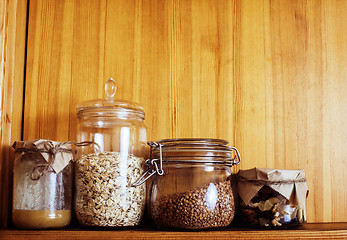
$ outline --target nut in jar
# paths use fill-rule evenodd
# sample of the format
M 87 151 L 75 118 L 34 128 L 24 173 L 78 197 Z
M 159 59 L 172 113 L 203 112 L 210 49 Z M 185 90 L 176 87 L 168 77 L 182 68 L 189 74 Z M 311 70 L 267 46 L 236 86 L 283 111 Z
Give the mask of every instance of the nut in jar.
M 240 225 L 246 227 L 276 228 L 280 227 L 297 226 L 306 222 L 306 200 L 308 193 L 306 182 L 305 174 L 303 170 L 286 170 L 259 168 L 255 168 L 247 170 L 240 170 L 237 176 L 237 190 L 239 198 L 239 205 L 235 222 Z

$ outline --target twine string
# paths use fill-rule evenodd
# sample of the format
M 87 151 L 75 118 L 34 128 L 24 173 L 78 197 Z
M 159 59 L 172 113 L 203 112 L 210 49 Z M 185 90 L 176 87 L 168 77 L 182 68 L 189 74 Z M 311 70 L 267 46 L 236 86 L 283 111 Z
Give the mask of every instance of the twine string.
M 302 182 L 306 182 L 306 178 L 302 178 L 291 180 L 282 180 L 274 181 L 264 180 L 260 180 L 248 179 L 242 176 L 238 176 L 237 179 L 238 181 L 245 182 L 249 182 L 255 185 L 262 185 L 269 186 L 273 185 L 288 184 L 298 183 Z
M 48 140 L 43 142 L 43 148 L 37 149 L 39 148 L 19 148 L 15 149 L 16 153 L 20 152 L 27 153 L 45 153 L 49 154 L 49 158 L 47 163 L 35 165 L 30 175 L 31 180 L 37 180 L 46 172 L 51 168 L 54 163 L 55 159 L 55 156 L 59 153 L 68 153 L 72 154 L 73 150 L 70 148 L 66 148 L 65 146 L 71 144 L 69 145 L 74 145 L 77 147 L 83 147 L 91 145 L 95 145 L 98 149 L 98 151 L 100 151 L 100 147 L 96 142 L 92 141 L 86 141 L 77 143 L 75 142 L 69 141 L 58 143 L 58 144 L 54 146 L 53 142 Z

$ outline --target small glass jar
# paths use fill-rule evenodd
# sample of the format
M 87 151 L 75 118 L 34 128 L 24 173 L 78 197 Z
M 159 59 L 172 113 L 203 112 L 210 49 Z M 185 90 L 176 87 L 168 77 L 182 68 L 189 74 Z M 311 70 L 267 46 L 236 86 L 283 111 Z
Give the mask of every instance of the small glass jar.
M 107 99 L 94 100 L 81 103 L 77 107 L 78 126 L 77 131 L 77 138 L 78 142 L 86 142 L 93 143 L 78 148 L 76 160 L 75 175 L 76 194 L 75 195 L 75 210 L 78 221 L 84 226 L 121 227 L 136 226 L 140 224 L 144 213 L 146 190 L 145 185 L 137 186 L 132 186 L 141 176 L 145 170 L 145 154 L 147 137 L 144 122 L 144 112 L 142 107 L 136 104 L 122 100 L 116 100 L 112 97 L 115 95 L 116 85 L 113 79 L 109 79 L 105 86 L 105 90 L 107 95 Z
M 235 219 L 236 224 L 243 227 L 251 227 L 269 229 L 295 227 L 302 225 L 306 222 L 306 199 L 308 192 L 305 175 L 303 170 L 289 170 L 269 169 L 255 168 L 247 170 L 240 170 L 237 177 L 238 203 L 237 213 Z
M 164 229 L 168 228 L 181 229 L 205 229 L 226 227 L 232 222 L 235 211 L 234 195 L 231 183 L 231 167 L 240 162 L 240 157 L 236 148 L 227 146 L 228 142 L 224 140 L 214 139 L 167 139 L 153 143 L 149 143 L 151 146 L 151 159 L 147 162 L 154 167 L 149 169 L 148 174 L 154 176 L 150 184 L 148 200 L 148 205 L 149 213 L 156 227 Z M 233 151 L 237 152 L 233 159 Z
M 68 225 L 71 220 L 72 190 L 73 183 L 72 170 L 72 165 L 70 161 L 73 157 L 70 145 L 63 146 L 58 144 L 53 145 L 51 141 L 41 140 L 33 140 L 35 141 L 17 142 L 14 145 L 16 158 L 14 164 L 13 200 L 12 219 L 13 223 L 17 228 L 30 229 L 45 229 L 62 228 Z M 60 166 L 53 164 L 63 159 Z M 59 155 L 58 151 L 65 156 Z

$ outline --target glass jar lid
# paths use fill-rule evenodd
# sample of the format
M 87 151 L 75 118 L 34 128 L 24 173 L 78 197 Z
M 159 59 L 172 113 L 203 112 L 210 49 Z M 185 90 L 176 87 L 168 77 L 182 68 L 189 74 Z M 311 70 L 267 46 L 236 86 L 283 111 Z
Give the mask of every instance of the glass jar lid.
M 196 138 L 177 138 L 175 139 L 163 139 L 156 142 L 161 145 L 163 149 L 168 152 L 171 151 L 176 151 L 197 150 L 205 151 L 210 150 L 230 150 L 230 147 L 226 145 L 230 142 L 222 139 L 218 139 Z
M 138 186 L 142 184 L 151 177 L 156 174 L 159 175 L 164 175 L 163 165 L 172 163 L 185 164 L 216 164 L 231 167 L 239 164 L 241 160 L 239 152 L 235 147 L 227 146 L 229 142 L 225 140 L 219 139 L 195 138 L 179 138 L 175 139 L 165 139 L 154 142 L 147 142 L 150 147 L 150 158 L 146 160 L 148 168 L 141 178 L 131 186 Z
M 120 116 L 135 115 L 143 119 L 145 118 L 144 108 L 136 103 L 125 100 L 116 99 L 114 98 L 117 89 L 116 82 L 111 78 L 106 82 L 105 87 L 106 99 L 98 99 L 85 101 L 80 103 L 76 106 L 77 114 L 78 118 L 101 116 L 110 116 L 108 117 L 116 116 Z
M 221 139 L 195 138 L 178 138 L 176 139 L 166 139 L 160 140 L 154 143 L 149 143 L 152 148 L 153 158 L 163 157 L 163 161 L 175 161 L 194 162 L 219 163 L 233 166 L 231 165 L 239 164 L 240 160 L 239 153 L 237 149 L 233 147 L 228 146 L 228 141 Z M 233 154 L 235 156 L 233 159 Z

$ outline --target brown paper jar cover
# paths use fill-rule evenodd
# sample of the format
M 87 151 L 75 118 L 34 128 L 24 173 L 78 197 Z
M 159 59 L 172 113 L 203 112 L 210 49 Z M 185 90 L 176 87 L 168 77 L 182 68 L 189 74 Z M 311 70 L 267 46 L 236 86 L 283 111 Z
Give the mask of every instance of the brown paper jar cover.
M 42 139 L 34 139 L 36 140 L 22 141 L 15 141 L 12 147 L 15 149 L 15 160 L 21 158 L 24 154 L 29 153 L 33 153 L 32 158 L 41 159 L 48 163 L 53 170 L 58 173 L 66 167 L 70 162 L 73 158 L 73 156 L 71 148 L 71 144 L 66 142 L 61 143 L 61 142 L 54 141 Z
M 262 217 L 258 213 L 260 208 L 264 206 L 258 206 L 258 204 L 266 204 L 265 199 L 260 203 L 258 196 L 266 187 L 269 191 L 273 191 L 281 199 L 289 206 L 294 207 L 301 210 L 304 217 L 306 214 L 306 200 L 308 193 L 308 188 L 306 182 L 305 174 L 304 170 L 288 170 L 280 169 L 258 168 L 254 168 L 246 170 L 240 170 L 237 176 L 237 191 L 240 199 L 239 206 L 239 214 L 241 215 L 246 212 L 249 216 L 253 215 L 253 217 L 258 218 L 262 221 Z M 273 198 L 269 201 L 276 201 L 272 203 L 267 203 L 268 210 L 274 210 L 269 212 L 276 213 L 274 209 L 275 203 L 278 199 Z M 273 216 L 268 219 L 273 220 L 275 225 L 280 226 L 280 223 L 277 225 L 277 220 L 280 222 L 280 218 L 284 216 Z M 257 206 L 251 200 L 254 198 L 258 198 Z M 255 208 L 258 211 L 252 212 Z M 245 210 L 240 211 L 247 206 Z M 283 214 L 287 214 L 285 210 Z
M 71 161 L 73 158 L 73 153 L 70 142 L 63 142 L 63 143 L 42 139 L 38 139 L 27 141 L 18 141 L 13 144 L 15 151 L 15 156 L 13 176 L 13 192 L 12 221 L 16 228 L 31 229 L 43 229 L 62 228 L 66 226 L 70 223 L 72 215 L 71 209 L 72 201 L 73 168 Z

